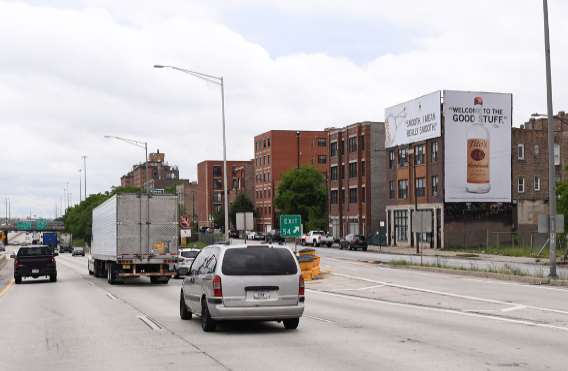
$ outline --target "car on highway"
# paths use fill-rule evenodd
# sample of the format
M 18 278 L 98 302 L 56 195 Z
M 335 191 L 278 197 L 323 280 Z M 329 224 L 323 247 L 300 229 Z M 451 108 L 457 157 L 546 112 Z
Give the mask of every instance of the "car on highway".
M 251 231 L 247 232 L 246 236 L 248 240 L 263 240 L 265 239 L 265 235 L 261 232 L 260 232 Z
M 177 260 L 174 264 L 175 278 L 179 278 L 179 277 L 187 275 L 193 261 L 200 251 L 199 249 L 185 248 L 179 250 Z
M 180 294 L 180 318 L 188 321 L 194 314 L 200 316 L 202 328 L 205 332 L 214 331 L 219 321 L 232 320 L 281 321 L 286 329 L 296 329 L 304 310 L 304 282 L 298 261 L 287 247 L 262 245 L 210 245 L 202 250 L 193 262 L 188 276 L 184 278 Z
M 229 233 L 229 238 L 233 238 L 238 239 L 239 237 L 239 231 L 237 230 L 230 230 Z
M 341 239 L 339 245 L 340 249 L 347 249 L 352 250 L 359 249 L 367 252 L 368 245 L 367 241 L 364 235 L 356 234 L 349 234 L 344 237 L 346 238 Z
M 83 247 L 73 247 L 72 254 L 72 256 L 85 256 L 85 252 Z
M 265 236 L 265 240 L 270 243 L 281 243 L 285 242 L 285 240 L 281 235 L 279 230 L 277 229 L 272 229 L 271 231 L 267 232 Z
M 48 276 L 51 282 L 57 282 L 57 270 L 55 258 L 58 254 L 53 251 L 53 249 L 45 245 L 29 245 L 18 249 L 17 253 L 10 255 L 14 260 L 14 280 L 16 284 L 20 284 L 22 282 L 22 278 L 27 277 L 37 278 L 41 276 Z

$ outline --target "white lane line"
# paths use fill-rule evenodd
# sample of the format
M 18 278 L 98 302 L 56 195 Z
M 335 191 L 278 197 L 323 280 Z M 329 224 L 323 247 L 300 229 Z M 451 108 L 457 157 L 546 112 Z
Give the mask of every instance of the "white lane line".
M 512 302 L 498 300 L 458 294 L 447 292 L 403 285 L 396 284 L 387 282 L 369 279 L 367 278 L 338 273 L 329 273 L 332 275 L 379 284 L 382 284 L 386 286 L 408 290 L 415 291 L 444 296 L 476 301 L 509 306 L 523 305 L 523 304 Z M 526 305 L 526 308 L 547 312 L 550 312 L 559 314 L 568 315 L 568 311 L 561 310 L 550 308 Z
M 137 317 L 140 320 L 144 323 L 150 328 L 155 331 L 159 331 L 162 330 L 162 327 L 156 322 L 147 316 L 143 314 L 138 314 Z
M 517 305 L 512 307 L 501 309 L 501 312 L 506 313 L 504 312 L 509 312 L 519 310 L 528 308 L 524 305 Z
M 528 288 L 532 288 L 560 292 L 568 294 L 568 289 L 547 286 L 546 284 L 538 285 L 540 284 L 531 284 L 512 282 L 501 282 L 489 279 L 480 279 L 466 278 L 462 278 L 462 280 L 469 281 L 479 282 L 493 285 L 494 284 L 509 286 L 514 286 L 523 288 L 527 287 Z
M 363 287 L 359 288 L 345 288 L 335 289 L 331 291 L 361 291 L 374 288 L 378 288 L 385 287 L 384 283 L 379 285 L 376 285 Z
M 322 318 L 309 315 L 304 314 L 304 317 L 307 317 L 316 320 L 328 323 L 335 323 L 335 321 L 330 320 Z
M 348 294 L 333 293 L 307 289 L 308 292 L 341 298 L 345 298 L 370 303 L 383 304 L 398 307 L 416 309 L 427 311 L 442 313 L 454 314 L 469 317 L 485 319 L 523 325 L 531 327 L 535 327 L 559 330 L 568 332 L 568 327 L 564 327 L 524 320 L 514 319 L 476 313 L 466 312 L 458 310 L 429 307 L 413 304 L 401 303 L 385 301 L 380 299 L 374 299 L 348 295 Z
M 118 298 L 111 293 L 109 292 L 106 293 L 107 297 L 108 297 L 112 300 L 118 300 Z

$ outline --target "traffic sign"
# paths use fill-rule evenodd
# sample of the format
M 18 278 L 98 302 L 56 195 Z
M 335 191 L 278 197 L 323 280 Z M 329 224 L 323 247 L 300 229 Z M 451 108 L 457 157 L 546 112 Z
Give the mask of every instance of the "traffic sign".
M 41 219 L 37 219 L 35 225 L 36 223 L 36 230 L 43 230 L 47 229 L 48 224 L 47 220 Z
M 280 215 L 280 233 L 282 237 L 301 237 L 301 215 L 289 214 Z

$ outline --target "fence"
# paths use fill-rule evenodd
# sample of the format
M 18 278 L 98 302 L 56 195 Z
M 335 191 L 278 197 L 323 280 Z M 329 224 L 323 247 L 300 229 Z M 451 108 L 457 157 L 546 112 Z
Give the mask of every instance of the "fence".
M 536 232 L 537 231 L 517 232 L 493 232 L 487 231 L 486 236 L 486 248 L 501 248 L 524 249 L 529 249 L 532 255 L 536 256 L 541 255 L 548 242 L 548 235 Z M 557 234 L 557 246 L 560 252 L 567 248 L 568 240 L 566 234 Z

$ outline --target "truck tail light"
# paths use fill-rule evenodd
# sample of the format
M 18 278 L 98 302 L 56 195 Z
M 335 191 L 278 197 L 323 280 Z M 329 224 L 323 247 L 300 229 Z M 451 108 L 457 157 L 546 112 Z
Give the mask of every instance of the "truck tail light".
M 221 277 L 219 275 L 215 275 L 213 279 L 213 296 L 216 297 L 221 297 L 223 296 L 222 289 Z
M 302 275 L 300 275 L 299 280 L 299 287 L 298 294 L 301 298 L 302 297 L 305 295 L 305 286 L 304 279 Z
M 19 259 L 15 259 L 15 266 L 18 267 L 23 267 L 23 264 L 20 263 Z

